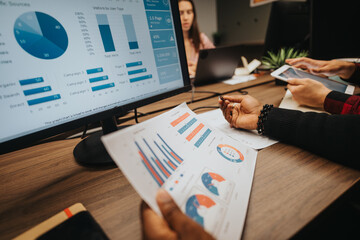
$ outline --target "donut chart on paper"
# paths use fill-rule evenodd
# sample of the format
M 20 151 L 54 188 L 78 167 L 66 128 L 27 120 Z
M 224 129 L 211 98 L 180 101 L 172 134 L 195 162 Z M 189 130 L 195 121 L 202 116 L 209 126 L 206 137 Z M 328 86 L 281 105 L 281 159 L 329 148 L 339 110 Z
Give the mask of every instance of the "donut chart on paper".
M 235 163 L 239 163 L 243 161 L 244 161 L 244 157 L 242 153 L 239 150 L 232 146 L 225 144 L 220 144 L 217 146 L 217 150 L 220 155 L 227 160 Z

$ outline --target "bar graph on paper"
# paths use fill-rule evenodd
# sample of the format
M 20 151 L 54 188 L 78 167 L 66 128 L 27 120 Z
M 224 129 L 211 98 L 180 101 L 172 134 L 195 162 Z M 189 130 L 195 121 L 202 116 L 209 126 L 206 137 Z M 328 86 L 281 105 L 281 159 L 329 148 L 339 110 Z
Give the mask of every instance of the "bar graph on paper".
M 185 139 L 189 142 L 194 142 L 194 147 L 199 148 L 207 138 L 208 138 L 212 131 L 210 128 L 205 127 L 205 125 L 198 120 L 197 117 L 193 117 L 189 114 L 191 113 L 186 112 L 176 119 L 170 123 L 171 126 L 175 128 L 176 127 L 180 127 L 177 131 L 179 134 L 184 135 Z
M 155 139 L 153 140 L 143 138 L 139 141 L 135 141 L 135 144 L 138 149 L 138 152 L 142 163 L 154 180 L 161 187 L 165 182 L 175 171 L 181 164 L 184 161 L 182 157 L 174 151 L 172 147 L 162 138 L 160 134 L 157 134 Z

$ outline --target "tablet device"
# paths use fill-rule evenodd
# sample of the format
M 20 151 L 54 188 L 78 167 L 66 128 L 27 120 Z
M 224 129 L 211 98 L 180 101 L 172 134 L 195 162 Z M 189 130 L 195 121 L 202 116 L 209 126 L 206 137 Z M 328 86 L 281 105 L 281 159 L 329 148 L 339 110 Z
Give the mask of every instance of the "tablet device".
M 348 94 L 353 94 L 355 88 L 354 86 L 345 84 L 337 81 L 322 77 L 317 76 L 299 69 L 293 67 L 288 65 L 285 65 L 271 73 L 271 76 L 281 80 L 286 81 L 290 78 L 309 78 L 317 81 L 322 83 L 323 85 L 332 90 L 345 93 Z

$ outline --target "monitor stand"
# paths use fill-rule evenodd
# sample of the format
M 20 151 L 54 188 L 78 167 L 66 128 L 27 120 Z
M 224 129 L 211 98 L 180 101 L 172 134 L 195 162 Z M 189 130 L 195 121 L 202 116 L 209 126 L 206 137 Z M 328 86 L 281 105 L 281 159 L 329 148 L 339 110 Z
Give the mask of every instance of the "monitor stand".
M 102 136 L 107 134 L 118 130 L 118 129 L 115 117 L 105 119 L 101 121 L 102 131 L 92 134 L 77 144 L 73 151 L 73 154 L 77 163 L 83 166 L 92 167 L 116 167 L 114 162 L 107 152 L 101 140 Z

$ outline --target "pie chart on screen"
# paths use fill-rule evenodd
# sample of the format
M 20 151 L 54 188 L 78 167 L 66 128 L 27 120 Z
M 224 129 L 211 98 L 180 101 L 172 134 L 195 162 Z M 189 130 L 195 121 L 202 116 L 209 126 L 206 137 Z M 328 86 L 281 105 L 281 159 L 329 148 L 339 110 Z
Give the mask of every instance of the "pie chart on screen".
M 48 60 L 57 58 L 64 54 L 68 46 L 68 37 L 66 32 L 63 26 L 56 19 L 49 15 L 41 12 L 34 11 L 30 11 L 22 14 L 16 20 L 14 26 L 14 34 L 17 41 L 21 48 L 31 55 L 37 58 L 42 59 L 46 59 Z

